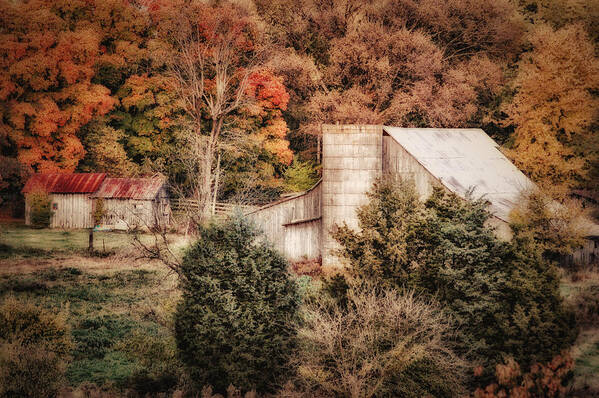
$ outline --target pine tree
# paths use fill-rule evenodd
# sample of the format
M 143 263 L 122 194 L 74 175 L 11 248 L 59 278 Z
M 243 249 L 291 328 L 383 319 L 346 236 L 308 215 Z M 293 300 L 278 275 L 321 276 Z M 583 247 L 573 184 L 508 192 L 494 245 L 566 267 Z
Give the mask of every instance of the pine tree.
M 270 391 L 282 380 L 287 371 L 287 362 L 295 344 L 294 330 L 291 322 L 296 315 L 299 303 L 297 287 L 287 274 L 287 263 L 282 256 L 261 240 L 253 226 L 241 217 L 236 217 L 226 222 L 203 227 L 200 232 L 201 239 L 186 253 L 181 270 L 181 287 L 183 299 L 177 308 L 175 320 L 176 339 L 181 358 L 187 367 L 192 378 L 198 386 L 212 385 L 217 392 L 224 392 L 230 384 L 243 390 Z

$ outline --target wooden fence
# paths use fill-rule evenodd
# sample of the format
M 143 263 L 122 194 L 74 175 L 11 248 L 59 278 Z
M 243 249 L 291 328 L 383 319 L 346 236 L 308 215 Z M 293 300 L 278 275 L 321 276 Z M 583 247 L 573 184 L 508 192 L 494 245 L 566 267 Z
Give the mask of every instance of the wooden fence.
M 254 210 L 258 208 L 257 206 L 253 206 L 221 202 L 215 202 L 211 208 L 212 214 L 218 217 L 224 217 L 233 213 L 235 209 L 239 209 L 246 213 Z M 192 199 L 171 199 L 170 204 L 171 208 L 174 213 L 183 213 L 191 211 L 199 211 L 199 204 L 198 200 Z

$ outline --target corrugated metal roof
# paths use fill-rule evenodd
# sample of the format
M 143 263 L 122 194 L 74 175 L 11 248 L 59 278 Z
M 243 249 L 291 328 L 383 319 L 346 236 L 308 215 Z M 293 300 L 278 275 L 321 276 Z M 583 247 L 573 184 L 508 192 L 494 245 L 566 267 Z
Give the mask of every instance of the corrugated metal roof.
M 106 177 L 106 173 L 64 173 L 62 174 L 35 174 L 29 178 L 22 190 L 23 193 L 28 193 L 38 189 L 42 189 L 49 193 L 90 193 L 95 192 Z
M 161 188 L 165 184 L 165 180 L 161 178 L 106 178 L 98 190 L 92 197 L 101 198 L 151 200 L 155 198 Z
M 529 179 L 499 151 L 498 145 L 481 129 L 422 129 L 389 127 L 385 126 L 383 130 L 392 137 L 426 169 L 447 188 L 463 198 L 472 189 L 474 198 L 483 197 L 491 203 L 489 209 L 496 217 L 507 222 L 509 213 L 521 197 L 522 191 L 534 188 L 534 183 Z

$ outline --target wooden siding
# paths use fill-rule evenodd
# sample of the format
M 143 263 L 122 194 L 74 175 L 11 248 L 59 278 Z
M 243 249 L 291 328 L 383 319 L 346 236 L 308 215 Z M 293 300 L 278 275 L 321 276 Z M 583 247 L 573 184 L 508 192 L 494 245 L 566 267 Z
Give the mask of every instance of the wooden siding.
M 383 173 L 397 175 L 403 180 L 410 180 L 414 182 L 416 190 L 421 198 L 427 198 L 433 192 L 433 186 L 441 186 L 437 179 L 433 176 L 397 142 L 391 137 L 386 134 L 383 138 L 383 164 L 382 162 Z
M 589 264 L 599 265 L 599 237 L 590 237 L 584 240 L 583 247 L 575 251 L 572 255 L 566 256 L 562 259 L 561 263 L 565 266 L 578 265 L 591 265 Z
M 321 183 L 299 196 L 279 201 L 248 214 L 249 218 L 255 221 L 257 225 L 264 233 L 268 240 L 274 244 L 275 248 L 285 255 L 290 261 L 312 260 L 320 258 L 321 248 L 321 202 L 322 198 Z
M 93 227 L 92 213 L 92 201 L 89 197 L 88 193 L 83 194 L 50 194 L 51 197 L 53 213 L 50 226 L 52 228 L 65 228 L 70 229 L 85 228 L 89 228 Z
M 322 263 L 324 268 L 337 267 L 338 259 L 331 253 L 338 248 L 338 244 L 330 234 L 331 229 L 344 222 L 351 228 L 358 229 L 358 224 L 356 212 L 356 208 L 369 202 L 366 193 L 371 189 L 373 182 L 382 174 L 382 126 L 364 125 L 324 125 L 323 132 L 322 195 L 323 199 L 322 220 Z
M 170 224 L 170 205 L 164 188 L 162 188 L 154 200 L 106 198 L 102 199 L 104 203 L 105 216 L 103 217 L 100 227 L 108 229 L 126 230 L 136 228 L 154 228 L 158 226 L 163 227 Z
M 90 228 L 93 226 L 93 221 L 91 216 L 92 202 L 88 194 L 50 194 L 49 197 L 51 201 L 51 208 L 53 213 L 51 217 L 50 228 L 63 228 L 67 229 Z M 31 225 L 30 214 L 30 206 L 26 197 L 25 204 L 25 225 Z

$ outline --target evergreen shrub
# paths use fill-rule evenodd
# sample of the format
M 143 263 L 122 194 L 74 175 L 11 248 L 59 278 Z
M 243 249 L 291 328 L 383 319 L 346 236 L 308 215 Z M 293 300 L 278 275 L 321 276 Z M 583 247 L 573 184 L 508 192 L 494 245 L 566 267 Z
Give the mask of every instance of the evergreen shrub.
M 206 227 L 200 227 L 200 238 L 185 255 L 180 268 L 182 297 L 175 314 L 175 335 L 179 354 L 188 371 L 191 378 L 199 388 L 210 384 L 218 393 L 224 393 L 230 384 L 245 391 L 254 390 L 259 392 L 272 391 L 284 380 L 288 370 L 288 360 L 295 346 L 296 341 L 293 322 L 296 317 L 300 300 L 296 283 L 289 278 L 287 261 L 265 241 L 252 224 L 238 215 L 221 224 L 213 223 Z
M 435 189 L 432 195 L 424 202 L 419 199 L 412 183 L 388 178 L 377 181 L 369 194 L 370 202 L 358 210 L 360 233 L 341 225 L 333 235 L 342 246 L 338 254 L 349 262 L 349 277 L 358 280 L 366 280 L 384 287 L 409 287 L 423 294 L 436 297 L 461 325 L 460 352 L 467 354 L 472 363 L 484 365 L 487 377 L 496 365 L 509 356 L 522 366 L 527 367 L 537 362 L 547 362 L 573 343 L 577 334 L 574 316 L 565 306 L 559 290 L 559 274 L 555 266 L 543 257 L 543 249 L 526 235 L 516 235 L 509 243 L 499 240 L 487 222 L 491 216 L 487 210 L 485 200 L 464 200 L 441 189 Z

